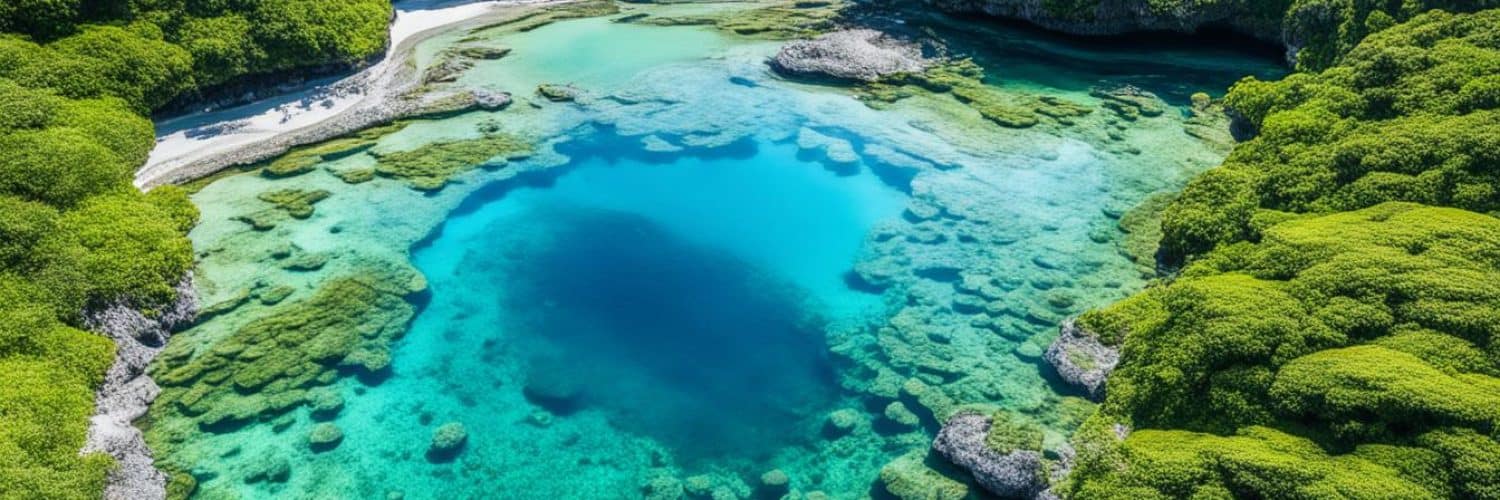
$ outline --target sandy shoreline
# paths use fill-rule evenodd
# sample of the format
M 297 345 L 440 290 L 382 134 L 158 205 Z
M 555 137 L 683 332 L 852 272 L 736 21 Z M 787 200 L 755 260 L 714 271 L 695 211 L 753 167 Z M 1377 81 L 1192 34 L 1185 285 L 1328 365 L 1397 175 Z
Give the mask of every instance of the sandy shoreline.
M 353 75 L 298 91 L 226 109 L 185 115 L 157 123 L 157 142 L 144 166 L 136 172 L 134 184 L 141 189 L 195 179 L 232 166 L 251 163 L 283 153 L 292 147 L 316 142 L 407 116 L 499 105 L 499 95 L 461 91 L 439 92 L 421 97 L 409 92 L 420 82 L 409 62 L 418 44 L 435 35 L 467 25 L 475 26 L 525 12 L 531 7 L 567 2 L 571 0 L 494 0 L 475 2 L 458 2 L 438 0 L 411 0 L 399 3 L 390 28 L 390 48 L 379 62 Z

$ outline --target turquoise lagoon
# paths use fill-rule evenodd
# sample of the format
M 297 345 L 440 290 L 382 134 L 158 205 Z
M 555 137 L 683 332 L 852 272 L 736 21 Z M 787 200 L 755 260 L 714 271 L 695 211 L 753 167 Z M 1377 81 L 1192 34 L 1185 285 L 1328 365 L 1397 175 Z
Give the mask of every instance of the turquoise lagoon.
M 325 281 L 374 267 L 421 273 L 427 290 L 413 299 L 421 309 L 391 350 L 389 370 L 376 377 L 344 376 L 330 382 L 346 402 L 336 415 L 314 415 L 306 408 L 231 429 L 205 429 L 156 452 L 163 461 L 195 476 L 201 498 L 669 498 L 678 491 L 719 498 L 777 497 L 786 491 L 760 484 L 762 474 L 779 469 L 796 496 L 818 491 L 835 498 L 881 497 L 880 468 L 897 457 L 926 450 L 940 413 L 965 404 L 1007 408 L 1048 428 L 1048 449 L 1058 450 L 1089 404 L 1047 379 L 1038 357 L 1062 318 L 1128 293 L 1144 284 L 1143 269 L 1123 254 L 1118 218 L 1153 194 L 1170 191 L 1223 157 L 1225 142 L 1184 134 L 1189 92 L 1221 91 L 1242 73 L 1275 73 L 1273 60 L 1220 48 L 1149 44 L 1135 52 L 1071 42 L 1017 29 L 933 18 L 913 22 L 933 26 L 953 51 L 976 56 L 1006 93 L 1056 95 L 1094 106 L 1089 87 L 1134 84 L 1158 93 L 1175 112 L 1122 125 L 1101 108 L 1072 127 L 1001 129 L 946 96 L 917 96 L 876 111 L 841 89 L 783 81 L 763 64 L 779 43 L 740 38 L 702 27 L 657 27 L 583 18 L 519 33 L 502 27 L 440 35 L 419 49 L 415 63 L 422 68 L 455 44 L 491 43 L 513 48 L 511 57 L 477 64 L 456 83 L 512 91 L 518 101 L 506 110 L 415 122 L 381 139 L 374 151 L 395 151 L 497 131 L 525 137 L 540 146 L 531 158 L 466 172 L 438 193 L 421 193 L 392 178 L 348 185 L 332 174 L 374 164 L 368 153 L 332 159 L 305 175 L 276 180 L 249 173 L 219 178 L 194 195 L 204 219 L 192 235 L 200 258 L 198 286 L 206 304 L 228 303 L 276 284 L 295 290 L 282 301 L 246 301 L 174 337 L 178 348 L 204 353 L 239 327 L 304 301 Z M 268 208 L 256 195 L 283 188 L 328 190 L 309 219 L 280 218 L 270 231 L 255 231 L 234 217 Z M 468 430 L 468 444 L 453 458 L 425 453 L 436 427 L 458 421 Z M 584 92 L 575 103 L 552 103 L 529 94 L 539 83 L 571 83 Z M 345 438 L 332 450 L 310 450 L 306 435 L 322 421 L 339 426 Z M 319 255 L 326 264 L 290 268 L 276 263 L 288 253 Z M 737 7 L 643 7 L 654 16 Z M 266 481 L 266 463 L 286 463 L 286 476 Z

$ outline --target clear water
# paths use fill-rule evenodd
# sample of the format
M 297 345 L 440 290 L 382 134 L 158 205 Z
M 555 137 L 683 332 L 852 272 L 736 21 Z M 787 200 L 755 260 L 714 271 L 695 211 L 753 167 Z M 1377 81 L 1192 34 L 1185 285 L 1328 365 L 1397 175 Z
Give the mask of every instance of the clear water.
M 881 307 L 875 297 L 850 290 L 841 283 L 867 231 L 876 221 L 898 215 L 905 196 L 865 172 L 843 178 L 815 163 L 798 160 L 793 145 L 751 144 L 734 157 L 649 159 L 612 157 L 608 143 L 588 146 L 600 155 L 577 154 L 575 163 L 545 185 L 515 182 L 494 186 L 470 200 L 474 210 L 446 220 L 439 235 L 414 252 L 414 262 L 429 279 L 433 298 L 396 352 L 397 376 L 361 395 L 340 422 L 359 429 L 366 420 L 415 431 L 412 440 L 350 440 L 348 454 L 379 457 L 418 448 L 431 429 L 418 421 L 461 421 L 471 430 L 471 446 L 459 459 L 461 467 L 503 465 L 491 487 L 510 484 L 546 488 L 562 462 L 590 456 L 568 447 L 534 449 L 535 444 L 579 440 L 578 447 L 613 429 L 651 438 L 683 469 L 705 472 L 726 459 L 770 469 L 771 456 L 788 446 L 815 441 L 823 415 L 839 401 L 820 327 L 826 322 Z M 621 464 L 600 463 L 573 469 L 605 491 L 636 488 L 634 474 Z M 651 455 L 656 444 L 643 441 L 620 443 L 600 458 L 615 460 Z M 474 485 L 437 483 L 422 491 L 472 493 Z M 429 464 L 406 463 L 418 477 L 432 473 Z M 524 461 L 506 460 L 520 450 L 531 450 Z
M 326 171 L 368 166 L 374 159 L 355 154 L 288 181 L 243 174 L 216 181 L 194 196 L 204 220 L 192 235 L 200 257 L 198 285 L 207 304 L 227 300 L 260 282 L 294 286 L 286 305 L 308 296 L 324 281 L 374 265 L 415 267 L 430 284 L 423 308 L 392 352 L 392 374 L 378 381 L 347 377 L 335 382 L 348 404 L 332 421 L 346 436 L 335 450 L 313 453 L 304 441 L 315 420 L 302 408 L 286 430 L 259 423 L 231 432 L 200 432 L 158 455 L 199 477 L 199 497 L 298 498 L 637 498 L 649 483 L 705 481 L 724 494 L 753 498 L 762 472 L 780 468 L 797 490 L 855 499 L 879 492 L 878 470 L 893 458 L 928 447 L 934 427 L 926 410 L 898 391 L 908 380 L 923 382 L 955 403 L 1004 406 L 1048 427 L 1049 446 L 1061 442 L 1084 402 L 1048 381 L 1037 357 L 1061 318 L 1128 293 L 1142 284 L 1138 269 L 1119 252 L 1115 216 L 1156 192 L 1173 189 L 1222 158 L 1223 148 L 1184 135 L 1178 112 L 1131 124 L 1123 139 L 1109 139 L 1099 113 L 1075 128 L 1000 129 L 948 98 L 911 99 L 886 110 L 872 110 L 840 90 L 781 81 L 763 65 L 778 44 L 737 38 L 703 28 L 657 28 L 585 18 L 522 33 L 478 33 L 513 54 L 475 67 L 461 82 L 510 90 L 520 99 L 510 109 L 415 123 L 376 146 L 396 150 L 474 134 L 486 122 L 539 141 L 539 155 L 496 171 L 477 169 L 437 194 L 418 193 L 389 178 L 348 186 Z M 1015 29 L 943 20 L 916 20 L 931 25 L 958 51 L 977 57 L 1002 89 L 1061 96 L 1087 103 L 1090 85 L 1141 84 L 1181 107 L 1192 90 L 1222 90 L 1243 74 L 1273 71 L 1274 61 L 1220 48 L 1142 45 L 1136 51 L 1066 41 Z M 256 194 L 288 187 L 331 191 L 312 216 L 257 233 L 232 218 L 265 207 Z M 240 325 L 281 308 L 252 302 L 174 337 L 204 350 Z M 993 298 L 1008 311 L 988 317 L 963 306 L 955 277 L 994 277 Z M 469 445 L 450 462 L 424 455 L 434 428 L 459 421 L 469 430 Z M 331 256 L 317 271 L 284 270 L 266 255 L 287 245 Z M 574 83 L 588 93 L 578 104 L 556 104 L 529 97 L 538 83 Z M 266 456 L 287 457 L 292 467 L 286 483 L 247 481 Z M 925 418 L 917 428 L 892 425 L 882 411 L 899 400 Z M 827 415 L 841 409 L 860 422 L 847 434 L 828 432 Z M 418 55 L 421 62 L 474 33 L 434 38 Z

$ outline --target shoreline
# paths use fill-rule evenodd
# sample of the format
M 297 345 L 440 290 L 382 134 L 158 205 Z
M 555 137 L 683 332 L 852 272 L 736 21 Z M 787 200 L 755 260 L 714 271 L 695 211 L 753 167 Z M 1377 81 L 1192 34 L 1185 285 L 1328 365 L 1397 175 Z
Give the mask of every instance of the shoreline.
M 547 6 L 570 3 L 576 0 L 493 0 L 428 10 L 398 11 L 391 27 L 391 44 L 382 60 L 348 77 L 296 92 L 216 111 L 185 115 L 158 123 L 157 144 L 144 166 L 135 172 L 133 183 L 141 189 L 190 181 L 230 167 L 253 163 L 282 154 L 294 147 L 314 143 L 403 118 L 502 107 L 509 102 L 506 94 L 475 89 L 444 89 L 432 92 L 415 92 L 422 83 L 410 61 L 417 45 L 432 37 L 451 30 L 478 26 L 511 18 L 519 19 Z
M 195 179 L 238 164 L 249 163 L 278 155 L 296 146 L 313 143 L 408 116 L 439 112 L 450 112 L 509 104 L 509 95 L 485 95 L 473 90 L 440 91 L 412 97 L 408 94 L 421 82 L 410 60 L 417 44 L 446 31 L 495 21 L 513 13 L 518 19 L 543 6 L 573 2 L 569 0 L 522 0 L 509 2 L 487 1 L 425 11 L 430 15 L 417 16 L 407 23 L 393 18 L 390 47 L 379 62 L 343 79 L 298 93 L 305 94 L 322 93 L 346 98 L 347 106 L 322 112 L 305 108 L 300 121 L 283 120 L 279 132 L 274 127 L 267 137 L 230 133 L 195 142 L 182 129 L 158 138 L 158 145 L 151 153 L 154 161 L 165 138 L 178 136 L 193 149 L 184 157 L 144 165 L 132 181 L 140 189 Z M 106 476 L 103 494 L 104 499 L 138 500 L 166 498 L 168 476 L 156 466 L 155 456 L 134 421 L 145 416 L 161 390 L 146 370 L 175 330 L 193 323 L 200 306 L 191 272 L 177 284 L 178 299 L 167 307 L 160 318 L 148 318 L 127 304 L 114 304 L 101 310 L 85 312 L 90 328 L 114 341 L 117 350 L 104 382 L 95 392 L 94 409 L 81 453 L 105 453 L 117 460 L 117 467 Z M 265 112 L 236 120 L 245 124 L 291 105 L 295 98 Z M 227 114 L 251 104 L 202 114 L 209 117 Z M 294 98 L 297 93 L 264 99 L 260 103 Z

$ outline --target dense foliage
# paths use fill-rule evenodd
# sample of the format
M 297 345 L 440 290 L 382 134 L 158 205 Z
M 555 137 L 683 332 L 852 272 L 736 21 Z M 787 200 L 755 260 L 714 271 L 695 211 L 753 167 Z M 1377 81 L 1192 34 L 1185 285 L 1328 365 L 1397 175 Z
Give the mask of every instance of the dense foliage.
M 84 331 L 83 311 L 121 302 L 148 313 L 175 298 L 174 286 L 192 266 L 193 255 L 185 234 L 198 215 L 182 190 L 168 186 L 143 195 L 129 183 L 155 143 L 151 123 L 143 115 L 190 91 L 248 74 L 283 70 L 297 66 L 353 63 L 380 53 L 385 45 L 385 27 L 392 10 L 388 0 L 267 0 L 263 1 L 131 0 L 0 0 L 0 232 L 0 380 L 0 498 L 97 498 L 112 460 L 103 454 L 80 455 L 96 389 L 113 358 L 114 346 L 107 338 Z
M 1473 14 L 1428 13 L 1370 36 L 1335 67 L 1274 82 L 1244 81 L 1226 98 L 1261 134 L 1237 146 L 1223 165 L 1198 178 L 1163 214 L 1164 249 L 1189 263 L 1173 280 L 1081 318 L 1082 325 L 1122 348 L 1122 363 L 1109 379 L 1105 404 L 1077 436 L 1081 460 L 1071 488 L 1078 498 L 1238 497 L 1267 498 L 1500 498 L 1500 286 L 1500 196 L 1500 123 L 1494 89 L 1500 61 L 1500 10 Z M 1120 439 L 1114 425 L 1136 430 Z
M 1274 83 L 1248 79 L 1235 86 L 1225 100 L 1260 134 L 1235 148 L 1223 166 L 1192 181 L 1163 219 L 1164 244 L 1174 258 L 1205 251 L 1221 243 L 1256 238 L 1256 227 L 1284 218 L 1286 212 L 1322 212 L 1356 209 L 1387 201 L 1407 201 L 1458 207 L 1481 212 L 1500 211 L 1500 174 L 1493 167 L 1500 159 L 1500 37 L 1495 36 L 1500 12 L 1494 10 L 1472 15 L 1430 14 L 1374 35 L 1347 55 L 1344 63 L 1321 73 L 1298 73 Z

